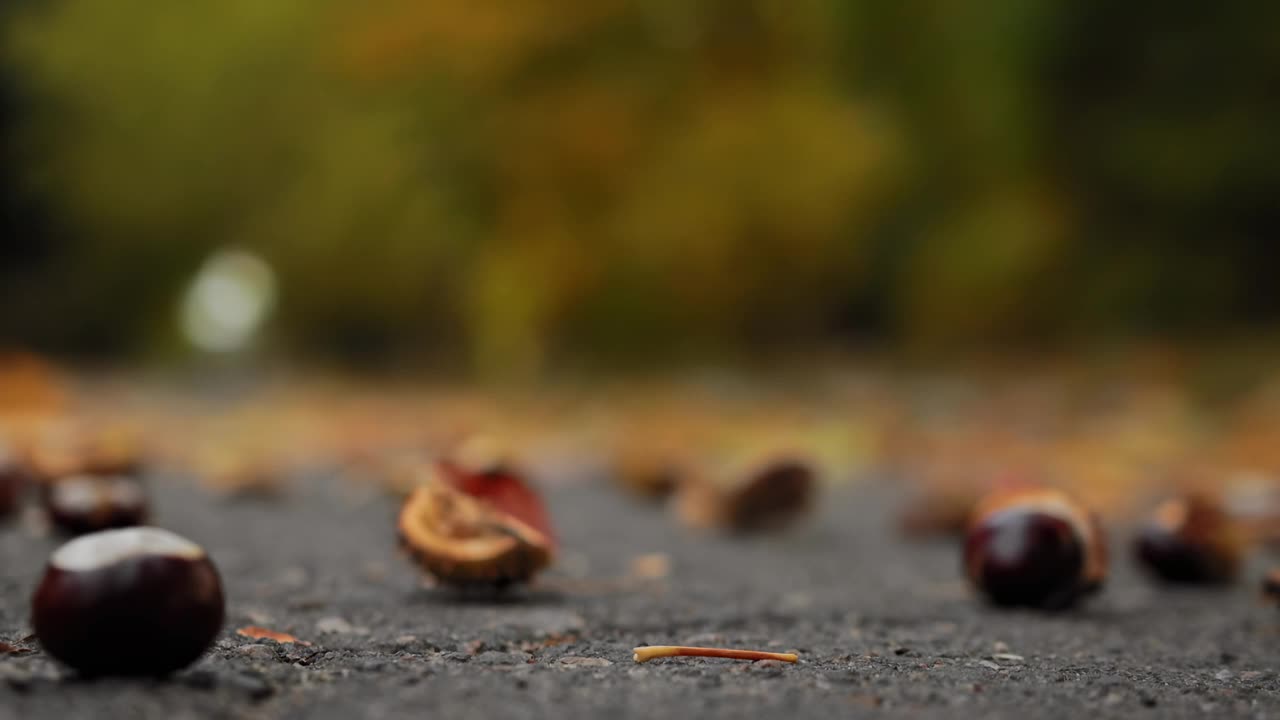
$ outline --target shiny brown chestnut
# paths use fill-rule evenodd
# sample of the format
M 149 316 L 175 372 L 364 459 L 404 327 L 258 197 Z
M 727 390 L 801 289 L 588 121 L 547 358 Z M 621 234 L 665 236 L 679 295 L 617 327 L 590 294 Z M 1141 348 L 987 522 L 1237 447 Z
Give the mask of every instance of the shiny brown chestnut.
M 1097 519 L 1066 494 L 1053 488 L 1004 490 L 988 496 L 976 507 L 966 538 L 963 554 L 965 572 L 971 583 L 993 603 L 999 605 L 1062 609 L 1074 605 L 1085 596 L 1100 589 L 1106 578 L 1107 551 L 1104 537 Z
M 44 505 L 51 523 L 64 533 L 75 535 L 143 524 L 148 517 L 149 507 L 145 489 L 139 480 L 126 476 L 108 476 L 76 475 L 47 484 L 44 494 Z
M 15 511 L 20 503 L 27 481 L 27 475 L 23 467 L 4 447 L 0 445 L 0 518 L 7 517 Z
M 220 576 L 201 547 L 171 532 L 153 526 L 102 531 L 72 540 L 54 552 L 32 602 L 32 623 L 39 642 L 50 655 L 86 676 L 114 675 L 163 676 L 191 664 L 205 652 L 221 628 L 224 615 L 224 599 Z
M 816 473 L 811 465 L 798 457 L 779 455 L 745 467 L 751 468 L 744 472 L 741 468 L 723 473 L 731 482 L 726 486 L 704 476 L 692 475 L 681 484 L 676 506 L 678 514 L 685 523 L 696 528 L 716 528 L 742 533 L 763 532 L 781 530 L 793 524 L 807 513 L 812 506 L 817 484 Z
M 1238 575 L 1247 543 L 1243 531 L 1215 500 L 1205 495 L 1191 494 L 1163 502 L 1156 508 L 1151 517 L 1140 529 L 1134 541 L 1134 553 L 1139 563 L 1157 578 L 1172 583 L 1195 584 L 1221 584 L 1233 581 Z
M 401 546 L 429 573 L 442 583 L 459 586 L 505 586 L 526 581 L 551 563 L 555 545 L 549 530 L 528 518 L 546 518 L 539 501 L 534 508 L 523 495 L 515 495 L 521 502 L 509 504 L 511 497 L 504 492 L 475 494 L 446 478 L 444 471 L 437 471 L 426 478 L 404 503 L 397 523 Z M 480 490 L 492 490 L 488 483 L 479 484 Z
M 1273 604 L 1280 605 L 1280 568 L 1273 568 L 1267 572 L 1261 583 L 1261 592 L 1263 599 Z

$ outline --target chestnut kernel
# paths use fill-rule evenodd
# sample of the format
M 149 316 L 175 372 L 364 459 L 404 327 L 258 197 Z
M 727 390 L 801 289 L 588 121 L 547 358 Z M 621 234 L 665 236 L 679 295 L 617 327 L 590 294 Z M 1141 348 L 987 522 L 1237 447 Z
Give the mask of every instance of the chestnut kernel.
M 431 476 L 408 497 L 400 513 L 398 527 L 401 544 L 426 571 L 443 583 L 462 586 L 490 585 L 499 587 L 526 581 L 551 562 L 555 545 L 549 532 L 529 521 L 528 517 L 545 518 L 540 502 L 532 513 L 527 504 L 513 503 L 507 492 L 472 494 L 445 479 L 445 470 Z
M 994 604 L 1059 609 L 1074 605 L 1084 596 L 1099 589 L 1105 580 L 1107 559 L 1105 542 L 1097 520 L 1064 493 L 1050 489 L 1023 489 L 997 493 L 979 502 L 967 533 L 963 557 L 966 574 L 972 584 Z
M 1238 575 L 1246 543 L 1242 530 L 1217 502 L 1206 496 L 1194 494 L 1168 500 L 1158 506 L 1148 521 L 1139 531 L 1134 542 L 1134 552 L 1139 563 L 1157 578 L 1173 583 L 1198 584 L 1218 584 L 1231 582 Z
M 224 596 L 218 572 L 201 547 L 171 532 L 153 527 L 139 527 L 104 531 L 76 538 L 54 552 L 32 602 L 32 623 L 39 642 L 50 655 L 86 676 L 109 675 L 162 676 L 191 664 L 205 652 L 221 628 L 224 615 Z
M 467 440 L 438 463 L 439 478 L 454 488 L 537 530 L 554 546 L 555 538 L 550 517 L 537 491 L 529 485 L 523 472 L 515 465 L 497 442 L 487 436 L 477 435 Z
M 45 486 L 44 503 L 51 523 L 65 533 L 76 535 L 110 529 L 140 525 L 146 521 L 149 509 L 145 490 L 141 482 L 131 477 L 78 475 L 59 480 Z

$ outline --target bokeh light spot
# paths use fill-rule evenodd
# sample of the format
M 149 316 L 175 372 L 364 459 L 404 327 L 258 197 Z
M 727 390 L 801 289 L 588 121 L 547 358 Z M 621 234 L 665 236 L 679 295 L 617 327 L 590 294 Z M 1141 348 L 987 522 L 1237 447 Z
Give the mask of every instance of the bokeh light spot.
M 212 255 L 195 275 L 184 296 L 181 317 L 184 336 L 193 346 L 208 352 L 234 352 L 249 345 L 269 315 L 274 304 L 276 288 L 275 276 L 269 264 L 257 255 L 239 249 L 223 249 Z

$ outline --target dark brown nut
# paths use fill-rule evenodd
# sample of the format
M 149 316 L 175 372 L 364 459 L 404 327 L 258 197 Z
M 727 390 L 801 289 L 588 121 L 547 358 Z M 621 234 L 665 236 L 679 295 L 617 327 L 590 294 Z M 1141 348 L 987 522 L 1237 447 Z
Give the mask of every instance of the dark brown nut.
M 996 493 L 979 503 L 967 534 L 963 556 L 965 572 L 971 583 L 994 604 L 1059 609 L 1070 607 L 1103 585 L 1107 568 L 1107 551 L 1104 537 L 1097 519 L 1064 493 L 1051 489 L 1021 489 Z
M 410 494 L 400 513 L 398 527 L 402 547 L 428 572 L 442 583 L 460 586 L 486 585 L 499 587 L 527 581 L 551 562 L 555 545 L 548 534 L 515 516 L 487 498 L 471 496 L 440 476 L 429 479 Z
M 20 504 L 27 482 L 27 474 L 25 468 L 0 444 L 0 520 L 12 514 Z
M 140 527 L 105 531 L 75 538 L 54 552 L 32 602 L 32 624 L 40 644 L 52 656 L 86 676 L 109 675 L 162 676 L 189 665 L 207 650 L 223 624 L 224 600 L 220 576 L 203 550 L 197 545 L 164 529 Z
M 126 476 L 103 476 L 77 475 L 49 483 L 44 496 L 44 504 L 51 523 L 63 532 L 74 535 L 109 529 L 140 525 L 147 521 L 149 507 L 145 489 L 139 480 Z
M 1280 567 L 1269 571 L 1264 577 L 1261 584 L 1261 591 L 1264 599 L 1270 603 L 1280 605 Z
M 1194 494 L 1168 500 L 1158 506 L 1148 521 L 1139 531 L 1134 542 L 1134 553 L 1140 564 L 1154 576 L 1167 582 L 1189 584 L 1219 584 L 1232 582 L 1238 575 L 1247 543 L 1244 532 L 1216 501 L 1206 496 Z
M 692 527 L 713 528 L 745 533 L 775 531 L 794 524 L 810 510 L 816 490 L 816 473 L 808 463 L 797 458 L 779 457 L 756 464 L 726 484 L 695 475 L 682 483 L 677 500 L 677 511 L 682 520 Z

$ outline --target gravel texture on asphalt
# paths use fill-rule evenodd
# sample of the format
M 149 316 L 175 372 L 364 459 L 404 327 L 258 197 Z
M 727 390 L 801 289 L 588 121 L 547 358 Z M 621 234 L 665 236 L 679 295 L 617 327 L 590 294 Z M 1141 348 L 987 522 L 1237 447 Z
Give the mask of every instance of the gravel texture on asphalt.
M 958 549 L 945 543 L 905 543 L 892 533 L 893 494 L 871 483 L 831 491 L 809 524 L 771 539 L 735 539 L 689 533 L 662 509 L 640 506 L 603 484 L 556 488 L 547 494 L 564 543 L 559 563 L 536 587 L 501 598 L 465 596 L 427 586 L 394 545 L 394 503 L 372 489 L 331 478 L 319 478 L 276 502 L 218 501 L 178 478 L 155 481 L 156 521 L 206 546 L 223 574 L 228 594 L 228 621 L 213 650 L 193 667 L 167 680 L 79 680 L 44 656 L 29 636 L 29 597 L 56 538 L 40 537 L 22 520 L 0 531 L 0 639 L 23 651 L 0 656 L 0 719 L 441 717 L 446 718 L 1039 717 L 1280 717 L 1280 614 L 1258 602 L 1253 585 L 1263 561 L 1256 558 L 1248 583 L 1226 590 L 1170 590 L 1151 585 L 1133 570 L 1123 546 L 1116 547 L 1112 581 L 1102 595 L 1078 611 L 1057 615 L 992 609 L 975 600 L 959 578 Z M 630 650 L 637 645 L 679 643 L 797 651 L 799 664 L 673 658 L 635 665 Z M 672 565 L 665 579 L 635 577 L 630 570 L 637 555 L 664 553 Z M 234 632 L 249 624 L 291 633 L 311 645 L 253 641 Z

